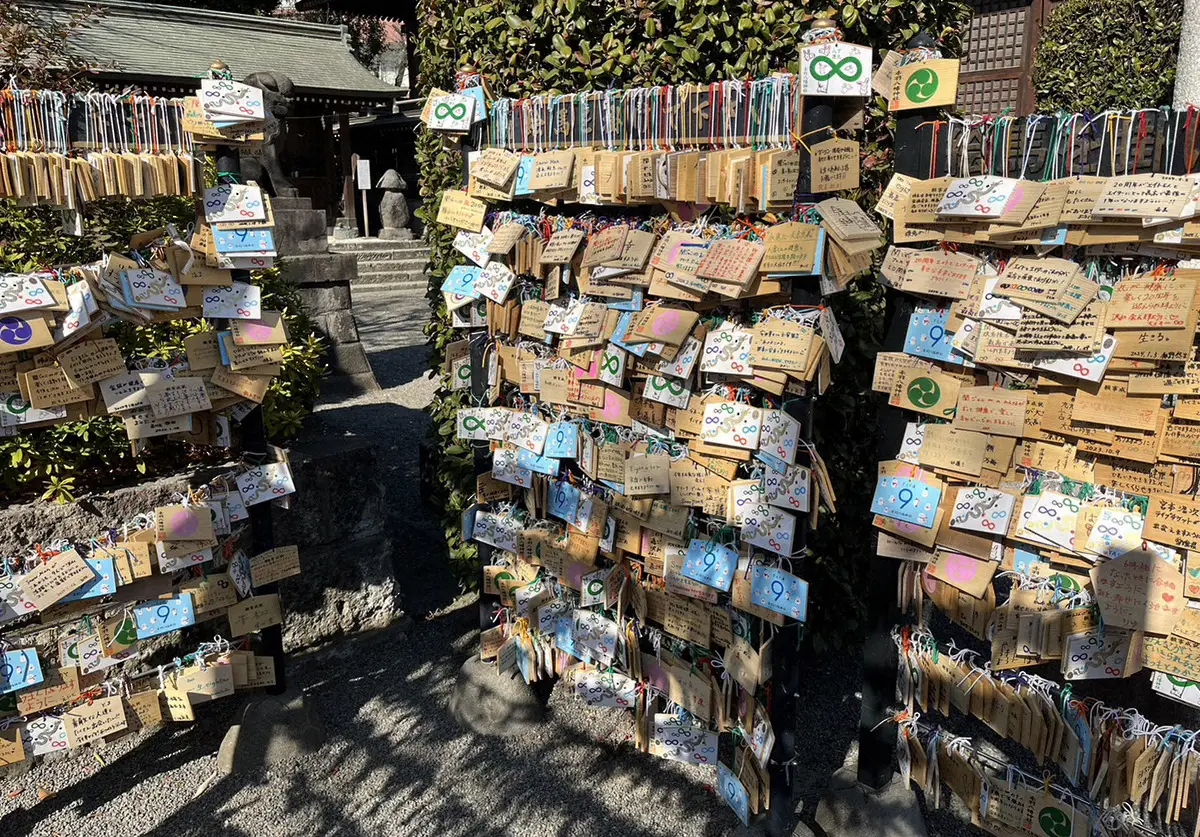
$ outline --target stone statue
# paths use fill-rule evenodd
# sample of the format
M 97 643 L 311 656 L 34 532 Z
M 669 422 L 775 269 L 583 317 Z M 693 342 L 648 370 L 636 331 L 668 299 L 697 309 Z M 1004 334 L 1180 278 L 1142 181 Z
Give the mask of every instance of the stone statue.
M 257 148 L 243 150 L 240 160 L 243 180 L 253 180 L 262 185 L 264 174 L 269 180 L 271 193 L 279 197 L 299 197 L 299 192 L 285 176 L 279 161 L 277 142 L 282 132 L 282 120 L 290 112 L 290 98 L 294 92 L 294 84 L 289 77 L 280 73 L 258 72 L 250 74 L 242 81 L 246 84 L 264 90 L 264 108 L 267 118 L 264 128 L 265 141 Z
M 388 169 L 376 184 L 376 188 L 387 190 L 380 201 L 380 214 L 383 228 L 378 232 L 378 238 L 384 240 L 412 240 L 412 231 L 407 228 L 410 218 L 406 199 L 401 190 L 407 187 L 402 177 L 393 169 Z

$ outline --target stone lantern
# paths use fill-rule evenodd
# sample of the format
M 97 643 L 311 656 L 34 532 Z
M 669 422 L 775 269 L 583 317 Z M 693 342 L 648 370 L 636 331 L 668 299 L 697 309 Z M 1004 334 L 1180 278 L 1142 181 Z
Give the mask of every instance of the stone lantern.
M 388 169 L 376 184 L 376 188 L 387 190 L 380 201 L 380 212 L 382 227 L 377 236 L 382 240 L 412 240 L 412 232 L 408 227 L 410 216 L 406 199 L 402 192 L 407 184 L 395 169 Z

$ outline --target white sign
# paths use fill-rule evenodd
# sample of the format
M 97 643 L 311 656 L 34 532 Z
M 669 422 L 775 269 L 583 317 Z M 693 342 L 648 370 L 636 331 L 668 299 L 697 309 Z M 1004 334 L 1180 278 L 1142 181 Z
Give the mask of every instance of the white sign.
M 801 81 L 801 95 L 867 97 L 871 95 L 871 48 L 838 42 L 828 42 L 804 47 L 800 49 Z
M 361 158 L 357 160 L 356 179 L 360 190 L 370 189 L 372 180 L 371 175 L 371 167 L 369 159 Z
M 436 98 L 433 102 L 430 113 L 429 126 L 431 130 L 459 133 L 466 133 L 472 125 L 476 100 L 470 96 L 458 94 L 449 94 Z

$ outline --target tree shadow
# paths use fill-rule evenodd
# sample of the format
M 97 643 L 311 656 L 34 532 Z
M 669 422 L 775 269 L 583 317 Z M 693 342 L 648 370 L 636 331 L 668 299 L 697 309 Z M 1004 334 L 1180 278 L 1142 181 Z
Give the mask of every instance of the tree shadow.
M 590 710 L 570 704 L 576 699 L 558 689 L 545 724 L 529 737 L 517 740 L 481 737 L 457 727 L 447 704 L 459 667 L 478 639 L 473 608 L 465 608 L 422 624 L 409 640 L 391 630 L 355 639 L 353 655 L 319 654 L 293 661 L 288 674 L 292 683 L 303 689 L 326 725 L 329 739 L 316 753 L 263 770 L 222 778 L 194 800 L 188 787 L 154 794 L 161 806 L 145 830 L 122 833 L 201 835 L 320 834 L 371 837 L 378 834 L 490 836 L 500 834 L 577 835 L 624 837 L 718 837 L 736 826 L 733 815 L 711 791 L 707 773 L 639 753 L 631 746 L 632 716 L 621 710 Z M 0 820 L 4 833 L 44 834 L 52 816 L 58 829 L 68 809 L 81 818 L 119 815 L 126 794 L 143 782 L 156 782 L 154 775 L 211 752 L 226 726 L 206 711 L 194 728 L 154 732 L 138 748 L 31 809 L 17 811 Z

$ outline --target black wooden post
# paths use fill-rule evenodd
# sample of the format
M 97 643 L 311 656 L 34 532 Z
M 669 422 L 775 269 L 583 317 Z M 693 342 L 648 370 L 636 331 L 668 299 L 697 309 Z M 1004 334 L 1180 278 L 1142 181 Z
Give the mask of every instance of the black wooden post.
M 1174 139 L 1173 145 L 1174 153 L 1170 159 L 1166 160 L 1163 169 L 1167 174 L 1180 175 L 1188 173 L 1190 160 L 1188 159 L 1189 151 L 1185 128 L 1189 124 L 1185 117 L 1187 113 L 1186 109 L 1171 113 L 1168 119 L 1164 120 L 1163 135 L 1170 134 Z
M 493 614 L 500 603 L 499 596 L 485 593 L 485 580 L 483 568 L 491 564 L 493 546 L 476 540 L 478 558 L 480 563 L 479 610 L 479 624 L 481 632 L 493 627 Z M 469 343 L 471 374 L 471 393 L 476 403 L 481 403 L 488 390 L 487 377 L 487 369 L 484 360 L 487 344 L 487 339 L 478 339 L 478 335 L 473 335 Z M 477 477 L 491 472 L 490 444 L 486 441 L 475 441 L 471 443 L 473 452 L 474 472 Z
M 812 144 L 828 138 L 831 133 L 835 98 L 827 96 L 801 98 L 801 135 L 799 192 L 810 195 L 813 191 L 811 181 L 812 167 L 811 155 L 808 149 Z M 834 26 L 833 22 L 826 20 L 815 20 L 812 25 L 814 29 Z
M 271 656 L 274 660 L 276 684 L 265 689 L 268 694 L 282 694 L 286 688 L 282 634 L 282 624 L 264 628 L 260 633 L 261 650 L 263 654 Z M 274 546 L 270 503 L 260 503 L 249 507 L 251 530 L 251 547 L 253 554 L 261 554 Z M 268 450 L 261 404 L 242 420 L 242 442 L 243 452 L 252 455 L 266 457 Z M 216 150 L 218 182 L 238 183 L 240 179 L 240 161 L 237 149 L 222 145 Z M 249 282 L 249 270 L 236 270 L 231 273 L 232 280 Z M 255 591 L 263 595 L 278 594 L 278 585 L 273 583 Z
M 859 737 L 858 782 L 866 787 L 878 789 L 889 783 L 894 775 L 895 728 L 885 722 L 895 695 L 898 655 L 890 631 L 899 619 L 896 597 L 898 563 L 893 559 L 873 555 L 868 559 L 867 596 L 868 630 L 863 649 L 863 682 Z M 923 179 L 944 174 L 944 157 L 931 161 L 937 115 L 936 107 L 901 112 L 898 116 L 895 138 L 896 172 Z M 903 412 L 881 406 L 876 432 L 878 456 L 881 460 L 892 459 L 900 447 L 905 421 Z M 883 351 L 899 351 L 903 349 L 907 321 L 913 305 L 900 299 L 894 291 L 886 292 L 887 328 Z M 908 48 L 931 47 L 934 42 L 923 31 L 910 40 Z
M 786 627 L 772 642 L 772 667 L 770 719 L 776 740 L 768 768 L 772 805 L 768 810 L 765 825 L 769 837 L 785 837 L 793 832 L 793 762 L 796 758 L 795 732 L 798 696 L 800 685 L 799 645 L 800 625 Z M 800 150 L 800 169 L 796 192 L 797 202 L 811 198 L 811 158 L 806 146 L 832 126 L 834 98 L 828 97 L 809 97 L 802 100 L 800 121 L 803 140 Z M 782 410 L 801 424 L 801 439 L 811 442 L 813 438 L 814 397 L 811 386 L 804 396 L 796 397 L 784 392 Z M 822 304 L 819 280 L 815 278 L 808 280 L 792 279 L 791 300 L 794 305 L 817 306 Z M 793 550 L 801 553 L 807 546 L 808 524 L 806 515 L 798 515 Z M 818 20 L 813 22 L 813 28 L 824 28 L 822 24 L 833 26 L 832 22 Z M 814 271 L 820 272 L 822 265 L 814 265 Z
M 472 330 L 469 339 L 469 353 L 471 373 L 471 396 L 475 404 L 482 404 L 488 392 L 488 374 L 485 358 L 487 345 L 486 332 Z M 493 546 L 476 540 L 477 555 L 480 564 L 478 617 L 481 632 L 493 627 L 493 614 L 500 603 L 499 596 L 485 594 L 485 578 L 483 568 L 491 564 Z M 471 446 L 473 453 L 474 473 L 477 477 L 491 472 L 490 442 L 486 441 L 472 441 Z M 461 139 L 462 164 L 461 183 L 465 189 L 469 184 L 469 153 L 475 150 L 475 135 L 471 133 Z
M 789 837 L 794 827 L 793 806 L 793 775 L 798 766 L 791 764 L 796 758 L 795 728 L 800 684 L 799 642 L 802 625 L 790 625 L 781 630 L 772 642 L 772 666 L 770 720 L 776 738 L 767 772 L 770 785 L 771 806 L 768 810 L 765 826 L 769 837 Z M 814 397 L 810 394 L 789 400 L 785 391 L 783 411 L 801 424 L 801 439 L 811 442 L 813 436 Z M 801 515 L 797 518 L 794 548 L 802 551 L 806 545 L 808 529 L 806 515 Z M 793 301 L 798 297 L 794 288 Z

